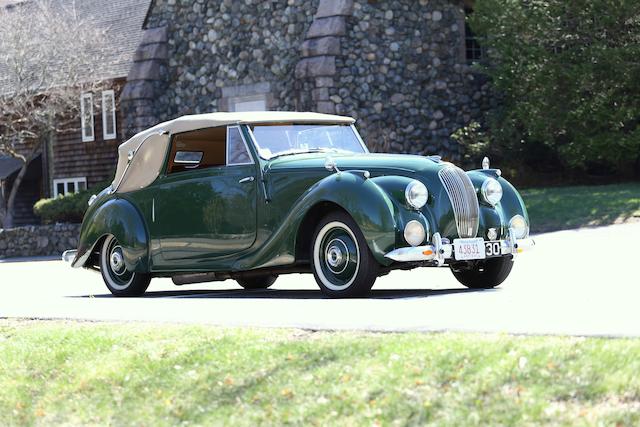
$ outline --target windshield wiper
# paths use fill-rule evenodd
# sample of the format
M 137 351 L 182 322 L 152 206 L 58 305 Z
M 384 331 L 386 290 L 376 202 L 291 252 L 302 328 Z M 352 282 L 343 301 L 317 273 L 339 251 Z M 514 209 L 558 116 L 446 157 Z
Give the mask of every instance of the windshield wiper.
M 300 150 L 290 150 L 279 153 L 269 158 L 271 160 L 281 157 L 289 156 L 293 155 L 311 153 L 334 152 L 348 152 L 344 150 L 333 149 L 327 148 L 310 148 L 312 149 Z

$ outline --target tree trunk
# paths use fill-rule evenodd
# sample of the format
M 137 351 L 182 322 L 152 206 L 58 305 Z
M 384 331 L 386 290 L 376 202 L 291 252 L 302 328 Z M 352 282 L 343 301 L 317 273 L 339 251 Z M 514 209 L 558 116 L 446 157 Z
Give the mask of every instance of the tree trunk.
M 15 200 L 20 186 L 27 172 L 29 166 L 35 155 L 40 144 L 37 144 L 36 146 L 29 155 L 20 170 L 12 185 L 7 202 L 4 219 L 3 220 L 3 228 L 6 229 L 12 228 L 14 224 L 14 214 Z
M 29 161 L 23 164 L 17 176 L 14 181 L 10 191 L 7 203 L 5 214 L 3 221 L 3 228 L 8 229 L 12 228 L 14 224 L 13 225 L 14 209 L 15 201 L 18 191 L 23 179 L 27 172 L 30 161 L 30 158 Z

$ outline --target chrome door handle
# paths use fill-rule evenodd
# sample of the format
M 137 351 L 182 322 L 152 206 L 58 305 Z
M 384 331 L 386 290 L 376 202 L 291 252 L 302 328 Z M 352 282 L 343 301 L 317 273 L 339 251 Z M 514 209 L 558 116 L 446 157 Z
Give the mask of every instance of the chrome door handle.
M 247 177 L 239 180 L 240 185 L 241 184 L 251 182 L 252 182 L 256 179 L 252 176 L 251 177 Z

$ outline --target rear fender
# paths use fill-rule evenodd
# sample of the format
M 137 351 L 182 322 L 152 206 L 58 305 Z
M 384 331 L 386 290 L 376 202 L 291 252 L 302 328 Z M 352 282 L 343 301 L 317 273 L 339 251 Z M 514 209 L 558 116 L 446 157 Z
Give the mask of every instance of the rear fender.
M 90 210 L 84 220 L 81 232 L 77 256 L 72 263 L 73 268 L 84 267 L 89 259 L 93 251 L 101 248 L 96 248 L 97 244 L 101 242 L 103 238 L 109 235 L 113 235 L 122 247 L 126 266 L 129 271 L 144 273 L 149 271 L 148 246 L 148 234 L 142 216 L 133 204 L 123 198 L 115 198 L 107 201 L 95 209 Z

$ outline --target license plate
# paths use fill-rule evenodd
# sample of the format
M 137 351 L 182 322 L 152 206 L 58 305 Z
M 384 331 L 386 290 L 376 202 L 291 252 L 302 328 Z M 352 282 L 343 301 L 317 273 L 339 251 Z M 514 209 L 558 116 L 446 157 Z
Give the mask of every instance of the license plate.
M 485 259 L 486 255 L 485 242 L 483 238 L 473 238 L 469 239 L 454 239 L 454 255 L 456 260 L 470 260 Z
M 498 257 L 502 256 L 501 243 L 500 241 L 486 241 L 485 244 L 486 252 L 486 256 L 487 258 Z

